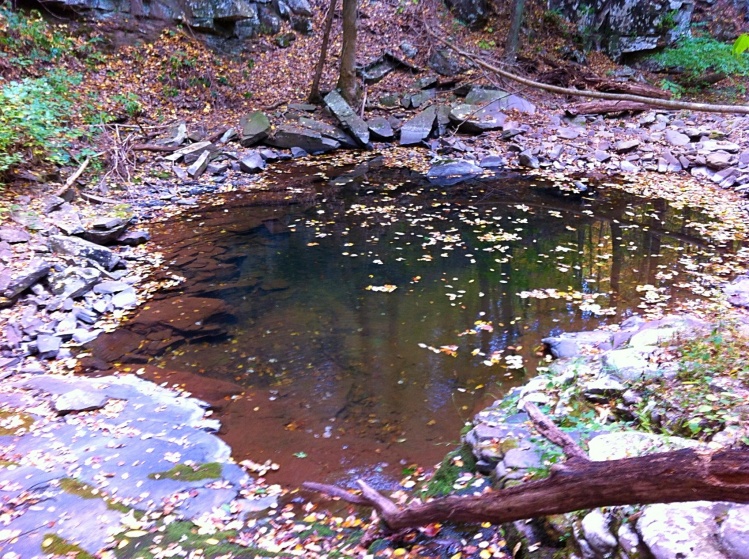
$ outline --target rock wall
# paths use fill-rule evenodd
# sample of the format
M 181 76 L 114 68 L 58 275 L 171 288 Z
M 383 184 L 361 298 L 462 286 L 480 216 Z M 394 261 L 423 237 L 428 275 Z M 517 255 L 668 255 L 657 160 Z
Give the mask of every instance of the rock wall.
M 110 18 L 120 15 L 159 20 L 187 25 L 198 31 L 230 37 L 249 38 L 257 35 L 278 33 L 284 20 L 290 20 L 295 23 L 310 19 L 312 10 L 308 0 L 48 0 L 44 2 L 44 8 L 61 11 L 72 11 L 76 13 L 101 18 Z
M 650 50 L 668 45 L 680 37 L 689 33 L 689 27 L 694 7 L 694 1 L 666 0 L 645 1 L 641 0 L 549 0 L 548 9 L 556 11 L 571 21 L 577 23 L 580 34 L 593 47 L 604 51 L 616 59 L 631 53 Z

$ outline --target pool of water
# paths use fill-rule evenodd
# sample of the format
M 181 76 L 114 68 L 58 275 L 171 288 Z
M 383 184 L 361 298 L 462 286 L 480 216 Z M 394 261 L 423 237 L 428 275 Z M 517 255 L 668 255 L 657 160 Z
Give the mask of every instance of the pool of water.
M 277 462 L 281 466 L 271 479 L 294 485 L 304 480 L 347 482 L 362 476 L 379 487 L 389 487 L 404 467 L 416 464 L 430 468 L 459 440 L 461 428 L 472 415 L 546 364 L 540 339 L 551 334 L 597 328 L 656 307 L 666 308 L 700 290 L 695 270 L 725 247 L 713 247 L 696 233 L 703 214 L 671 208 L 664 200 L 638 198 L 616 189 L 548 182 L 526 177 L 502 176 L 450 186 L 431 185 L 413 171 L 385 168 L 377 160 L 355 168 L 285 168 L 277 178 L 315 185 L 319 196 L 306 205 L 257 207 L 246 194 L 225 195 L 212 205 L 167 224 L 153 239 L 164 251 L 169 274 L 185 280 L 156 296 L 162 302 L 187 295 L 222 300 L 228 310 L 218 328 L 134 346 L 129 356 L 163 370 L 185 371 L 203 380 L 186 387 L 199 395 L 215 379 L 240 385 L 244 394 L 227 398 L 221 409 L 222 435 L 231 445 L 236 459 Z

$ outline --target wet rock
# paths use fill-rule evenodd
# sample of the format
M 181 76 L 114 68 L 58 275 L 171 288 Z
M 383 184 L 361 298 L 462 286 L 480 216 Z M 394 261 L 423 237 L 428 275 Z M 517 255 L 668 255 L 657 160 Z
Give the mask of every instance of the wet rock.
M 453 185 L 471 178 L 474 178 L 483 174 L 483 168 L 468 160 L 446 160 L 435 163 L 427 173 L 427 177 L 430 182 L 445 185 Z
M 37 349 L 40 357 L 44 359 L 54 359 L 58 354 L 60 350 L 62 341 L 61 338 L 55 335 L 44 334 L 38 336 L 36 341 Z
M 128 246 L 137 246 L 145 243 L 150 240 L 150 233 L 145 230 L 134 230 L 130 231 L 127 231 L 116 238 L 116 243 Z
M 72 390 L 60 395 L 55 402 L 55 408 L 58 413 L 64 413 L 88 411 L 99 409 L 105 406 L 108 399 L 104 394 L 87 391 L 79 389 Z
M 736 278 L 729 284 L 723 288 L 723 291 L 731 305 L 747 308 L 749 308 L 749 275 L 744 275 Z
M 268 136 L 271 126 L 267 115 L 261 111 L 255 111 L 247 115 L 243 116 L 240 120 L 241 133 L 240 136 L 240 144 L 244 147 L 249 147 L 263 140 Z
M 665 140 L 670 144 L 674 146 L 682 146 L 686 145 L 690 143 L 690 139 L 687 135 L 672 129 L 667 129 L 665 132 Z
M 300 148 L 309 153 L 322 153 L 334 150 L 339 148 L 341 143 L 326 137 L 315 131 L 310 129 L 288 124 L 284 124 L 277 128 L 274 135 L 265 142 L 270 145 L 282 148 Z
M 434 106 L 431 106 L 404 123 L 400 132 L 400 145 L 415 145 L 419 144 L 428 138 L 432 131 L 436 118 L 436 110 Z
M 374 117 L 367 121 L 367 123 L 372 139 L 380 141 L 392 141 L 394 138 L 394 132 L 390 123 L 386 118 L 377 116 L 379 117 Z
M 433 52 L 427 63 L 430 68 L 439 74 L 445 76 L 453 76 L 463 72 L 465 68 L 457 57 L 453 55 L 449 49 L 438 49 Z
M 112 270 L 120 263 L 120 257 L 110 249 L 100 246 L 85 240 L 74 237 L 69 237 L 58 235 L 50 237 L 50 248 L 55 252 L 83 258 L 87 258 L 99 264 L 107 270 Z
M 48 275 L 51 269 L 51 264 L 42 260 L 34 259 L 27 264 L 24 269 L 9 276 L 5 276 L 5 280 L 6 286 L 2 293 L 2 297 L 8 300 L 12 300 L 29 288 Z
M 300 147 L 295 146 L 290 148 L 290 151 L 292 158 L 303 158 L 308 156 L 309 154 L 306 150 Z
M 247 173 L 256 173 L 264 170 L 266 166 L 266 162 L 258 152 L 253 152 L 242 157 L 239 161 L 239 167 L 242 172 Z
M 547 337 L 542 339 L 542 343 L 546 344 L 554 357 L 559 359 L 577 357 L 583 351 L 587 349 L 594 349 L 607 350 L 612 348 L 612 334 L 604 331 L 591 331 L 587 332 L 579 332 L 563 333 L 558 336 Z
M 493 102 L 488 105 L 483 107 L 479 105 L 467 104 L 461 104 L 452 108 L 449 114 L 451 120 L 460 132 L 478 134 L 487 131 L 502 129 L 507 117 L 500 108 L 498 103 Z
M 350 133 L 356 141 L 362 147 L 372 147 L 369 143 L 369 129 L 367 125 L 354 111 L 337 90 L 333 90 L 324 97 L 324 103 L 342 125 L 346 131 Z
M 145 332 L 164 327 L 171 328 L 185 334 L 214 334 L 223 330 L 220 325 L 208 323 L 231 315 L 230 308 L 226 303 L 217 299 L 185 296 L 156 301 L 152 302 L 132 320 L 133 328 L 140 332 Z
M 28 242 L 31 238 L 30 234 L 25 230 L 13 227 L 3 226 L 5 227 L 0 227 L 0 240 L 11 244 Z

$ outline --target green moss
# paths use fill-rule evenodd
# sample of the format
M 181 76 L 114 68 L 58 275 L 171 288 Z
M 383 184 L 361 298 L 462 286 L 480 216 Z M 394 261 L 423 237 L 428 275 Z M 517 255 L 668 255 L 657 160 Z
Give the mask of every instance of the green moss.
M 157 480 L 165 478 L 177 480 L 194 481 L 199 481 L 205 479 L 216 479 L 221 477 L 222 471 L 222 464 L 213 462 L 194 466 L 185 464 L 179 464 L 167 471 L 149 474 L 148 478 Z
M 84 499 L 101 499 L 102 496 L 97 489 L 85 483 L 73 478 L 62 478 L 59 483 L 61 489 L 67 493 L 79 496 Z
M 46 534 L 42 543 L 42 550 L 46 555 L 63 556 L 71 555 L 76 557 L 76 559 L 94 559 L 94 557 L 78 546 L 67 541 L 55 534 Z
M 27 413 L 11 410 L 0 410 L 0 436 L 6 436 L 15 435 L 27 430 L 35 421 L 33 417 Z
M 472 471 L 475 467 L 475 459 L 469 445 L 463 445 L 463 446 L 447 454 L 424 490 L 424 495 L 427 497 L 449 495 L 453 490 L 453 486 L 462 472 L 467 471 Z

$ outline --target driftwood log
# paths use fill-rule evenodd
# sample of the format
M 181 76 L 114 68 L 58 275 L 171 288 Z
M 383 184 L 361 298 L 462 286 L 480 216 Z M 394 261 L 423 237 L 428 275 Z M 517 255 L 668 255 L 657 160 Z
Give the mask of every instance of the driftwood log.
M 602 100 L 575 104 L 565 108 L 565 113 L 570 116 L 594 114 L 617 115 L 629 112 L 642 112 L 652 109 L 652 106 L 646 103 L 627 101 L 620 101 Z
M 568 459 L 564 464 L 553 465 L 548 478 L 501 490 L 489 491 L 477 496 L 450 496 L 400 507 L 360 480 L 361 494 L 353 494 L 333 486 L 308 482 L 304 484 L 305 488 L 339 498 L 352 503 L 373 507 L 387 527 L 394 531 L 426 525 L 435 522 L 488 522 L 499 524 L 518 520 L 607 506 L 680 502 L 701 500 L 749 503 L 749 448 L 712 450 L 686 449 L 617 460 L 591 461 L 581 448 L 567 435 L 560 430 L 532 404 L 526 404 L 526 410 L 540 433 L 553 443 L 561 447 Z

